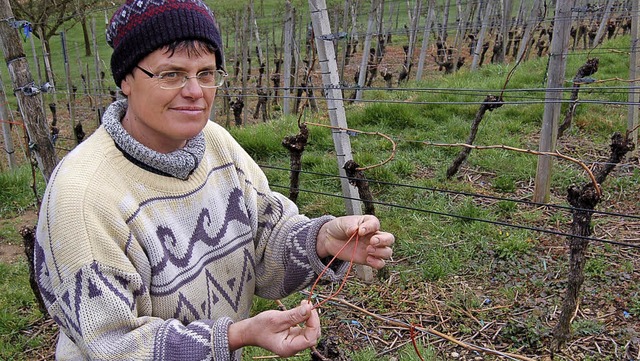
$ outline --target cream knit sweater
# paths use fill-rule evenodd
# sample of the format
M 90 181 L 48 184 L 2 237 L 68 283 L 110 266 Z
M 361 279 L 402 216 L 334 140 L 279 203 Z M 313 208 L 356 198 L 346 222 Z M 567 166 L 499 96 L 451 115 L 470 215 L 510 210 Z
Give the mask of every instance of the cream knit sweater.
M 281 298 L 309 285 L 324 266 L 315 251 L 317 232 L 329 218 L 310 219 L 298 213 L 297 207 L 284 196 L 271 191 L 260 168 L 222 127 L 210 121 L 204 129 L 204 152 L 195 169 L 185 180 L 156 173 L 135 164 L 114 143 L 114 139 L 102 126 L 61 161 L 50 179 L 40 212 L 35 259 L 38 283 L 49 312 L 62 329 L 57 351 L 58 359 L 125 360 L 233 360 L 240 356 L 239 352 L 229 353 L 227 331 L 232 322 L 249 317 L 253 295 L 272 299 Z M 105 116 L 105 124 L 120 120 L 127 102 L 111 105 Z M 335 281 L 344 270 L 342 266 L 337 272 L 330 271 L 326 277 Z

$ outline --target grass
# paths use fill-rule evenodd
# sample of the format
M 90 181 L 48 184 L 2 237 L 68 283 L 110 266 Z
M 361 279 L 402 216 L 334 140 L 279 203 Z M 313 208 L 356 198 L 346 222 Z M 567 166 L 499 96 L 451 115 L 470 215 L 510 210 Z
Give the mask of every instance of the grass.
M 3 275 L 0 282 L 0 333 L 2 341 L 0 345 L 0 360 L 24 360 L 23 354 L 26 349 L 42 347 L 48 341 L 46 333 L 36 334 L 36 325 L 42 321 L 43 317 L 36 304 L 35 299 L 28 282 L 28 268 L 26 261 L 22 260 L 14 263 L 6 263 L 0 262 L 0 274 Z M 15 170 L 0 173 L 0 248 L 4 245 L 21 245 L 22 241 L 17 229 L 17 225 L 9 220 L 35 208 L 35 196 L 32 186 L 34 179 L 30 166 L 24 165 Z M 44 182 L 41 175 L 37 171 L 36 176 L 36 188 L 40 198 L 44 187 Z
M 49 341 L 47 333 L 35 334 L 35 325 L 41 321 L 43 316 L 38 309 L 32 292 L 28 285 L 28 267 L 24 261 L 13 264 L 0 263 L 0 272 L 3 276 L 0 286 L 0 334 L 2 338 L 0 345 L 0 360 L 23 360 L 25 349 L 42 347 L 44 343 Z
M 33 187 L 34 181 L 39 198 L 41 196 L 45 186 L 41 173 L 37 171 L 34 174 L 29 166 L 21 166 L 18 169 L 0 173 L 0 218 L 11 218 L 23 212 L 28 208 L 32 208 L 35 204 L 35 197 Z

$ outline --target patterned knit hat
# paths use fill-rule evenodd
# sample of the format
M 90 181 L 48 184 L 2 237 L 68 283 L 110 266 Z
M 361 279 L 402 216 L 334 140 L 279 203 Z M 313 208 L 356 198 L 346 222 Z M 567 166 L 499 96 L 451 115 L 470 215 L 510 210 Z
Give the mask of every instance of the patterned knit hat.
M 218 69 L 222 69 L 223 60 L 222 43 L 219 30 L 214 16 L 210 9 L 200 0 L 128 0 L 114 14 L 110 21 L 106 35 L 107 41 L 114 50 L 111 59 L 111 69 L 116 85 L 120 86 L 121 82 L 145 56 L 158 49 L 175 41 L 182 40 L 202 40 L 215 46 L 216 64 Z

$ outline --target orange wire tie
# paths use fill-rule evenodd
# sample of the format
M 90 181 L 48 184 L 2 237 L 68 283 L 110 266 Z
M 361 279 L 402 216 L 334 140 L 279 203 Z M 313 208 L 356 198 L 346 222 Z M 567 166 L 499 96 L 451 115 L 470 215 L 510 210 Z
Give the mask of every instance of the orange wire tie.
M 345 285 L 352 268 L 356 249 L 359 241 L 358 228 L 354 233 L 349 239 L 333 257 L 330 261 L 324 268 L 315 281 L 310 290 L 308 300 L 311 304 L 314 290 L 324 274 L 328 270 L 331 265 L 350 243 L 355 238 L 354 252 L 352 252 L 350 261 L 349 266 L 343 279 L 337 291 L 332 294 L 314 306 L 314 309 L 319 307 L 339 294 Z

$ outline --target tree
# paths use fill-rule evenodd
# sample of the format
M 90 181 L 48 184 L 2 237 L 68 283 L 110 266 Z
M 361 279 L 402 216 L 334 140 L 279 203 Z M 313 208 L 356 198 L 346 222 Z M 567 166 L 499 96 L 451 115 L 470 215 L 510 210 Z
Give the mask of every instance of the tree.
M 27 21 L 31 24 L 31 29 L 35 36 L 42 37 L 47 55 L 50 57 L 50 39 L 59 33 L 59 29 L 63 26 L 68 27 L 72 27 L 81 22 L 84 35 L 85 49 L 86 56 L 91 56 L 91 45 L 86 22 L 86 15 L 89 9 L 94 9 L 102 0 L 59 0 L 55 1 L 45 0 L 8 0 L 16 19 Z
M 45 180 L 48 181 L 58 161 L 55 152 L 52 141 L 49 136 L 49 131 L 41 106 L 40 98 L 36 96 L 40 90 L 35 87 L 17 31 L 9 21 L 0 21 L 0 48 L 8 67 L 17 101 L 29 139 L 29 150 L 36 160 Z M 0 0 L 0 19 L 13 19 L 12 10 L 7 0 Z

